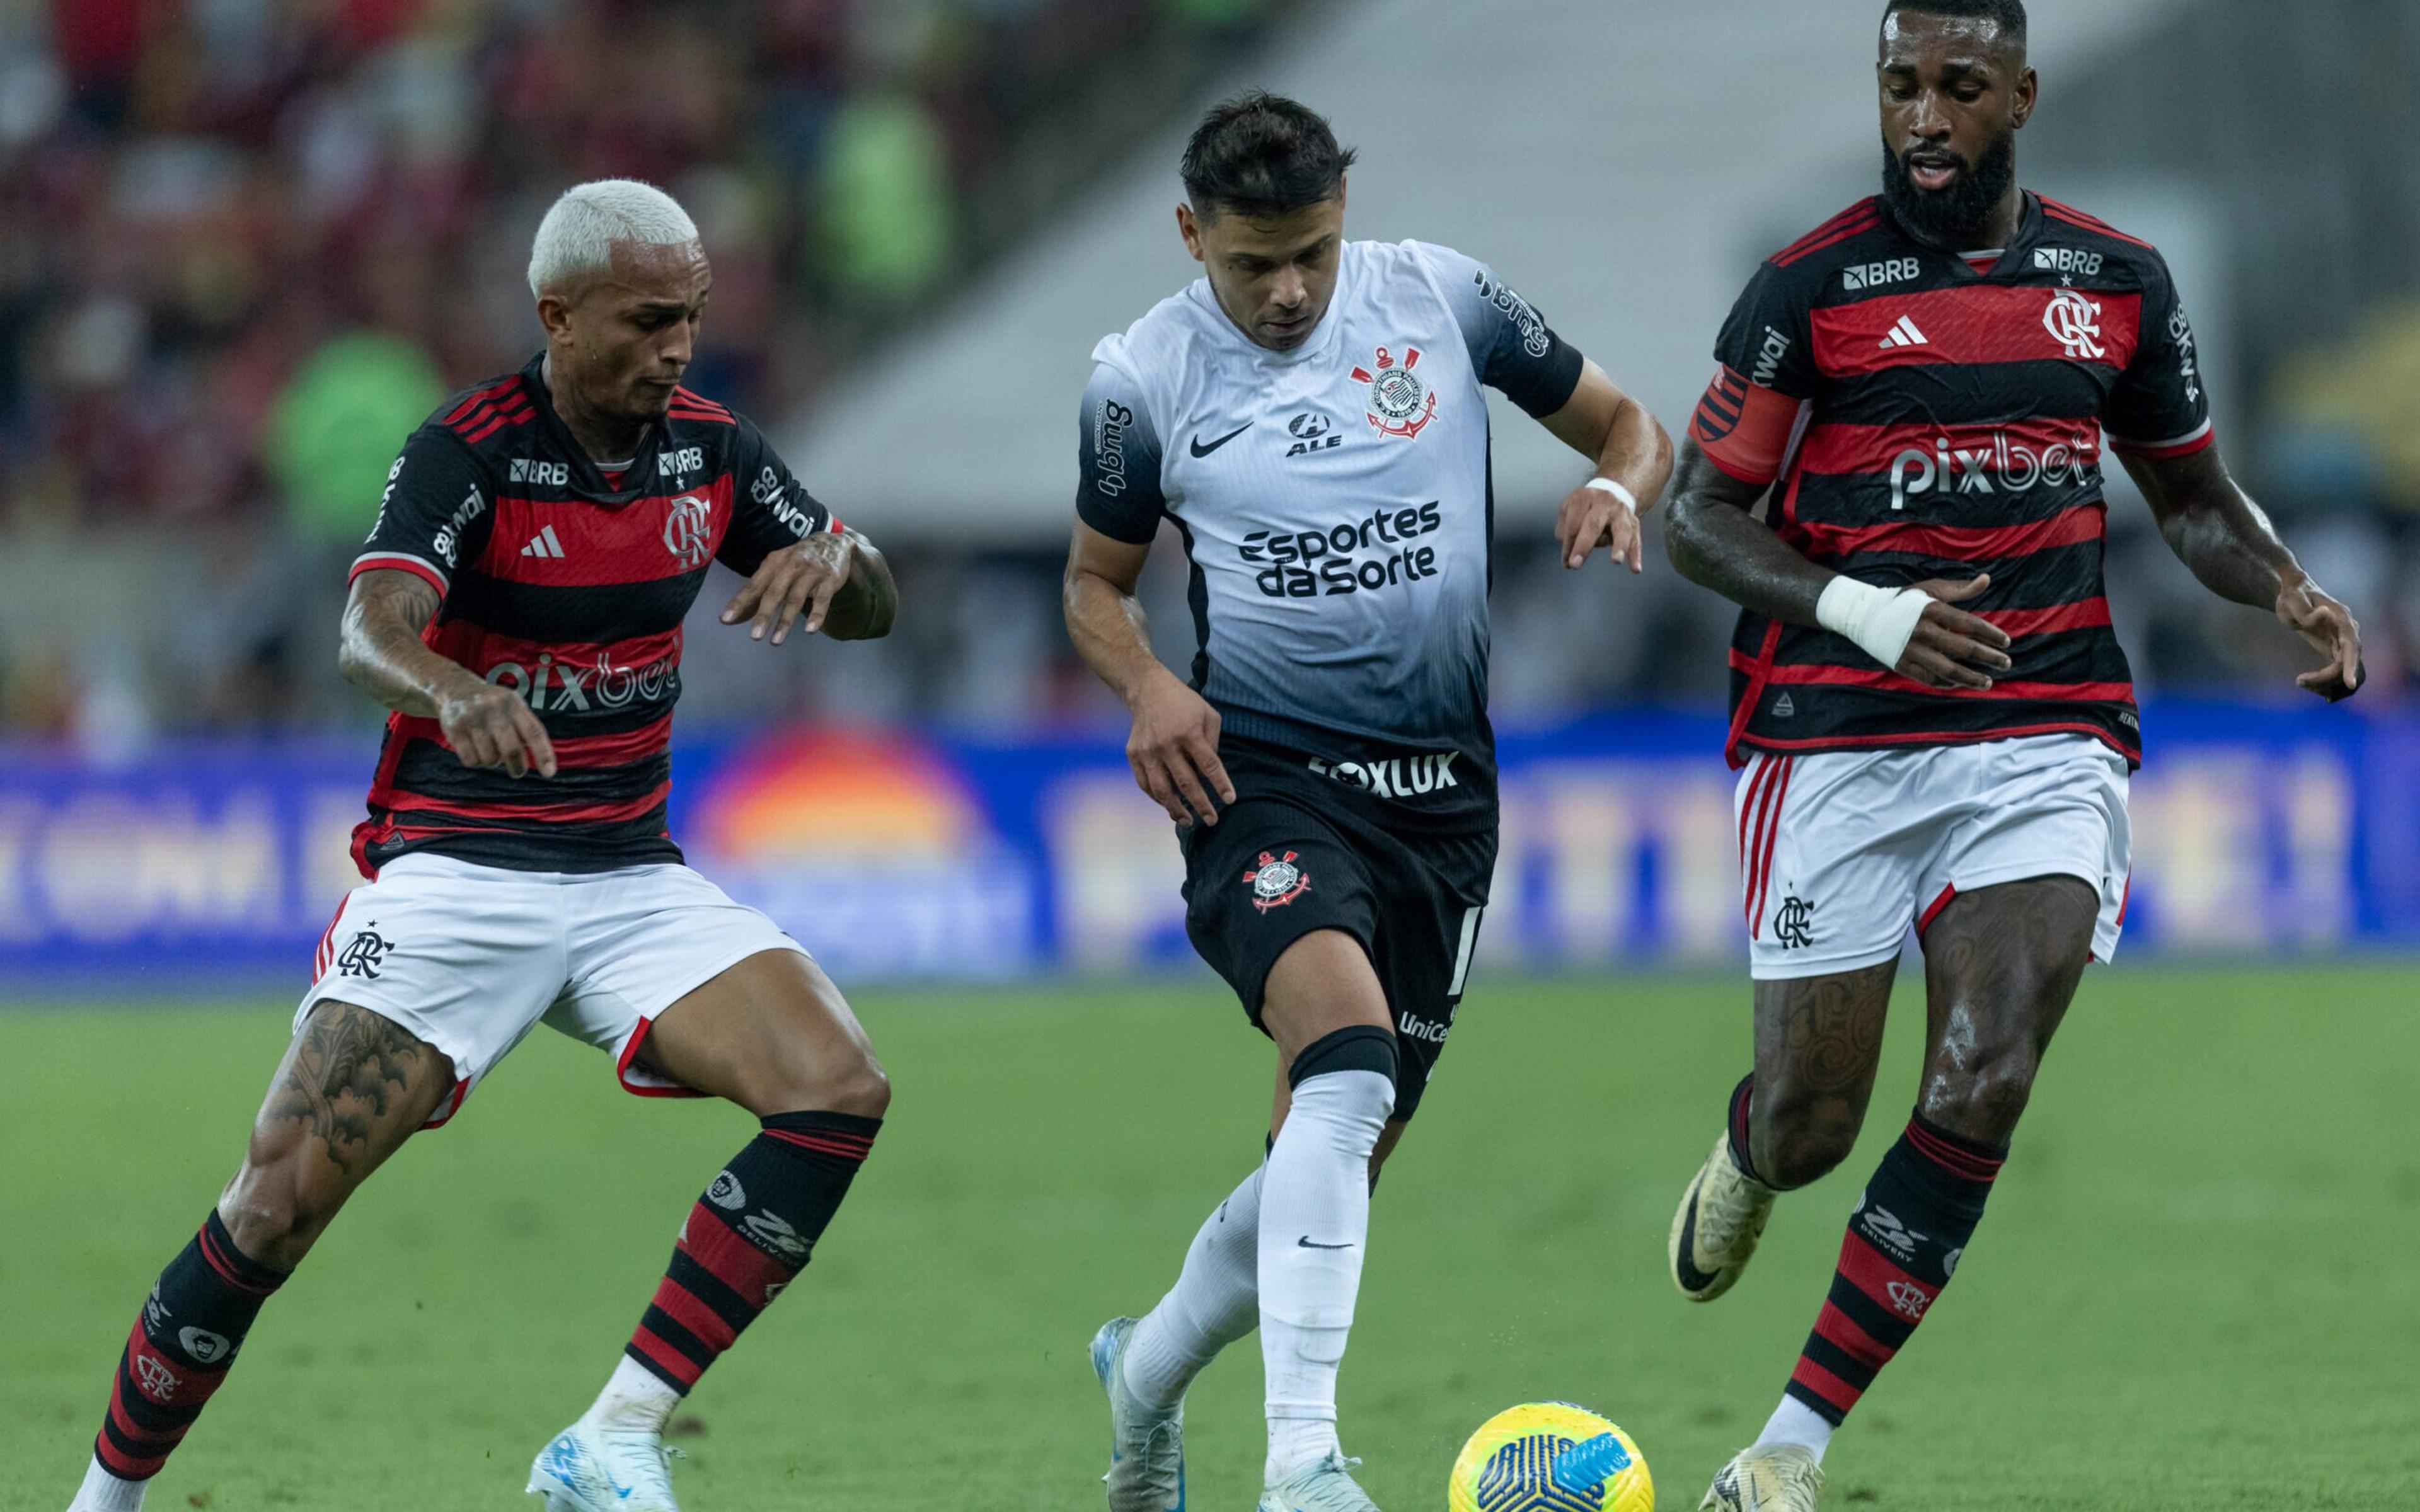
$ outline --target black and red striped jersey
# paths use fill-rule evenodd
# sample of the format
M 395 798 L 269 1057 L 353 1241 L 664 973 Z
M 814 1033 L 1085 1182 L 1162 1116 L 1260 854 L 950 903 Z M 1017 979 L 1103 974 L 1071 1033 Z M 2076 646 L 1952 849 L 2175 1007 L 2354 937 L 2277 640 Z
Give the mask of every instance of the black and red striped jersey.
M 1929 688 L 1879 665 L 1841 636 L 1743 613 L 1730 652 L 1732 762 L 1750 749 L 1782 753 L 1979 741 L 2037 733 L 2085 733 L 2139 762 L 2139 726 L 2126 658 L 2112 631 L 2104 584 L 2104 448 L 2152 458 L 2187 455 L 2213 441 L 2193 332 L 2158 251 L 2086 214 L 2029 193 L 2015 239 L 1996 255 L 1947 253 L 1914 239 L 1879 196 L 1858 204 L 1765 262 L 1732 312 L 1718 343 L 1719 372 L 1695 414 L 1690 433 L 1712 462 L 1745 483 L 1775 486 L 1765 506 L 1776 532 L 1812 561 L 1881 587 L 1990 574 L 1989 591 L 1964 606 L 2009 634 L 2013 667 L 1982 691 Z
M 409 438 L 391 471 L 377 522 L 350 573 L 394 568 L 424 578 L 442 597 L 424 641 L 488 681 L 518 690 L 546 727 L 560 768 L 552 779 L 465 767 L 431 718 L 392 715 L 353 854 L 365 875 L 403 854 L 423 850 L 518 871 L 592 872 L 681 858 L 666 829 L 671 716 L 681 687 L 682 623 L 714 560 L 751 575 L 768 553 L 839 524 L 795 479 L 752 423 L 682 388 L 625 465 L 606 471 L 587 455 L 552 408 L 538 358 L 519 372 L 455 395 Z

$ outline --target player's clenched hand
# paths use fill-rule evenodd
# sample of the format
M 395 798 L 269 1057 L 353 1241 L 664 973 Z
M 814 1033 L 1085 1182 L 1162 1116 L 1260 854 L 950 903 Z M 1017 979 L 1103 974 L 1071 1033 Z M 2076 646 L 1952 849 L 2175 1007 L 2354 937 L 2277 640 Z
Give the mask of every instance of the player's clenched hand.
M 1217 753 L 1221 717 L 1199 694 L 1164 671 L 1132 700 L 1133 723 L 1126 751 L 1138 783 L 1178 825 L 1217 824 L 1218 810 L 1208 795 L 1214 791 L 1221 802 L 1233 804 L 1236 795 Z
M 1607 548 L 1612 561 L 1626 563 L 1634 574 L 1643 571 L 1643 533 L 1637 515 L 1626 501 L 1606 491 L 1583 486 L 1568 494 L 1559 506 L 1556 535 L 1566 569 L 1577 569 L 1601 547 Z
M 517 691 L 473 678 L 437 700 L 437 720 L 447 744 L 467 767 L 499 769 L 517 779 L 534 769 L 549 779 L 556 775 L 557 762 L 544 726 Z
M 1953 688 L 1989 689 L 1994 673 L 2006 671 L 2012 664 L 2006 652 L 2011 641 L 2007 633 L 1986 621 L 1951 606 L 1973 599 L 1990 586 L 1988 574 L 1961 582 L 1934 579 L 1913 585 L 1937 602 L 1927 606 L 1896 669 L 1902 675 L 1928 686 Z
M 2348 609 L 2298 572 L 2288 574 L 2274 606 L 2279 620 L 2329 658 L 2327 666 L 2297 676 L 2297 685 L 2334 702 L 2351 696 L 2363 682 L 2359 625 Z
M 768 555 L 750 580 L 721 613 L 721 622 L 728 625 L 750 619 L 752 640 L 765 640 L 769 631 L 771 643 L 780 645 L 804 610 L 804 632 L 812 635 L 821 627 L 834 594 L 848 581 L 855 559 L 854 542 L 845 532 L 822 532 Z

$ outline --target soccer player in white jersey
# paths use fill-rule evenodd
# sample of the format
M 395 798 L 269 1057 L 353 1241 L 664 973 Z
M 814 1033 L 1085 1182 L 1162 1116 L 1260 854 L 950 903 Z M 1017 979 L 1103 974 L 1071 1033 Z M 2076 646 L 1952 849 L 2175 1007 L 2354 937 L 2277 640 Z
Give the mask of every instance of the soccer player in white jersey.
M 1078 519 L 1065 583 L 1065 616 L 1077 650 L 1133 712 L 1128 751 L 1137 779 L 1179 826 L 1189 936 L 1279 1050 L 1268 1158 L 1217 1205 L 1193 1242 L 1175 1285 L 1146 1317 L 1105 1324 L 1091 1349 L 1113 1419 L 1112 1512 L 1169 1512 L 1183 1505 L 1182 1407 L 1189 1381 L 1223 1347 L 1260 1327 L 1268 1432 L 1262 1512 L 1375 1512 L 1339 1450 L 1335 1387 L 1361 1275 L 1371 1186 L 1424 1090 L 1460 1000 L 1496 856 L 1497 821 L 1492 734 L 1486 714 L 1492 499 L 1484 384 L 1495 387 L 1594 463 L 1594 475 L 1561 502 L 1556 536 L 1571 568 L 1597 550 L 1639 570 L 1639 513 L 1665 486 L 1672 448 L 1660 425 L 1481 264 L 1436 245 L 1344 240 L 1345 173 L 1352 161 L 1323 118 L 1298 103 L 1256 91 L 1211 111 L 1186 148 L 1178 229 L 1206 275 L 1099 345 L 1082 408 Z M 1174 522 L 1189 560 L 1200 653 L 1186 682 L 1152 656 L 1134 589 L 1163 517 Z

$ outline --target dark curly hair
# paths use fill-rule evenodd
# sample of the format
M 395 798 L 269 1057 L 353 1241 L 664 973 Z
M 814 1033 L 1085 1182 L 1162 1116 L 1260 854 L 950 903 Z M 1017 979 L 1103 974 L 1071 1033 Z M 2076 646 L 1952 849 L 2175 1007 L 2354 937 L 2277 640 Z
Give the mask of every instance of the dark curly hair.
M 1189 138 L 1181 162 L 1181 176 L 1195 213 L 1206 216 L 1230 211 L 1253 219 L 1280 215 L 1338 196 L 1344 174 L 1357 158 L 1353 149 L 1341 147 L 1327 120 L 1296 100 L 1254 89 L 1219 103 L 1206 115 Z

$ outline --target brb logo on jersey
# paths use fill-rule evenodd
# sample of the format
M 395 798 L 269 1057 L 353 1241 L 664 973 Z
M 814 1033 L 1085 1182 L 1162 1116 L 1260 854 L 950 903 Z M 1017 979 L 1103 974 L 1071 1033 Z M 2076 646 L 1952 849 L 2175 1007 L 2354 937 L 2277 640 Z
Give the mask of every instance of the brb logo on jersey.
M 1407 347 L 1403 362 L 1398 365 L 1388 347 L 1375 347 L 1371 367 L 1356 366 L 1352 369 L 1353 379 L 1369 385 L 1365 418 L 1377 433 L 1413 440 L 1434 418 L 1437 408 L 1437 397 L 1414 372 L 1422 355 L 1418 347 Z
M 2101 304 L 2074 289 L 2061 289 L 2054 295 L 2045 312 L 2043 324 L 2053 338 L 2060 343 L 2069 358 L 2076 360 L 2099 360 L 2107 355 L 2101 342 Z
M 702 496 L 686 493 L 672 500 L 663 533 L 664 544 L 682 568 L 694 570 L 705 565 L 710 552 L 712 527 L 710 505 Z

